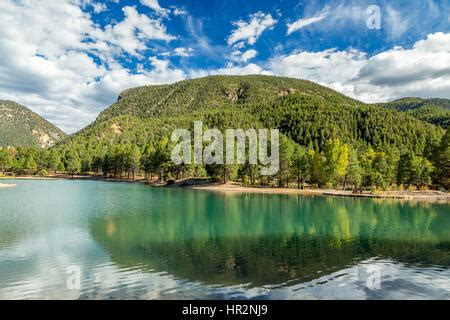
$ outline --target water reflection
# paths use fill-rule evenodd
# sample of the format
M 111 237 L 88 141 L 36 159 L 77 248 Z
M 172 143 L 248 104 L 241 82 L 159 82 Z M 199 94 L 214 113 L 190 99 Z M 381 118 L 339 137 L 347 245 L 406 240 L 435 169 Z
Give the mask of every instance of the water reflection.
M 450 244 L 448 205 L 391 201 L 321 197 L 274 196 L 252 194 L 230 195 L 179 189 L 155 189 L 140 185 L 81 181 L 31 181 L 19 180 L 16 188 L 0 190 L 0 299 L 132 299 L 222 299 L 243 298 L 266 299 L 343 298 L 347 299 L 446 298 L 450 295 Z M 369 290 L 366 285 L 365 267 L 374 265 L 382 268 L 382 290 Z M 69 290 L 66 285 L 68 266 L 78 266 L 81 271 L 81 289 Z
M 215 285 L 231 285 L 246 284 L 250 287 L 255 286 L 302 283 L 353 265 L 365 259 L 376 257 L 422 266 L 439 265 L 446 266 L 450 265 L 450 235 L 447 228 L 450 224 L 450 217 L 442 211 L 446 208 L 438 205 L 392 201 L 375 202 L 367 199 L 351 199 L 316 197 L 312 198 L 249 194 L 232 196 L 209 193 L 165 190 L 157 200 L 150 198 L 146 207 L 132 213 L 124 212 L 90 220 L 90 231 L 94 239 L 111 254 L 112 259 L 121 266 L 130 267 L 138 265 L 149 270 L 165 271 L 179 278 Z

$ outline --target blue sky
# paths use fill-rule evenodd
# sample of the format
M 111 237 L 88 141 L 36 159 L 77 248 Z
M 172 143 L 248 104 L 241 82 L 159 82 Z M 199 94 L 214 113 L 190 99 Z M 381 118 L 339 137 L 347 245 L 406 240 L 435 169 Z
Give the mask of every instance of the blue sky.
M 271 1 L 255 0 L 235 1 L 111 0 L 60 0 L 52 2 L 41 0 L 0 0 L 0 21 L 5 22 L 0 32 L 0 99 L 9 99 L 24 104 L 68 132 L 74 132 L 93 121 L 101 111 L 115 101 L 122 90 L 142 85 L 170 83 L 185 79 L 217 74 L 271 74 L 312 80 L 366 102 L 386 101 L 406 96 L 450 98 L 450 4 L 447 0 L 387 1 L 299 1 L 285 0 Z
M 320 51 L 331 48 L 342 50 L 351 48 L 363 51 L 371 55 L 390 49 L 395 46 L 411 47 L 414 43 L 432 33 L 440 31 L 449 31 L 450 6 L 447 1 L 310 1 L 287 0 L 273 1 L 256 0 L 234 1 L 181 1 L 159 0 L 159 5 L 171 11 L 164 20 L 167 32 L 177 38 L 169 42 L 149 43 L 150 51 L 143 54 L 148 57 L 172 51 L 179 47 L 196 49 L 189 58 L 169 57 L 174 66 L 187 69 L 213 69 L 223 67 L 228 61 L 227 56 L 233 52 L 233 46 L 228 45 L 227 40 L 236 27 L 233 23 L 240 21 L 249 22 L 251 15 L 257 13 L 270 14 L 276 22 L 262 32 L 254 44 L 245 43 L 244 49 L 254 49 L 259 53 L 251 62 L 262 63 L 276 55 L 288 54 L 295 50 Z M 112 22 L 124 20 L 124 13 L 121 9 L 125 6 L 135 6 L 138 11 L 149 16 L 158 16 L 157 12 L 142 4 L 141 1 L 122 0 L 117 3 L 113 1 L 104 2 L 108 10 L 95 15 L 92 7 L 87 6 L 85 10 L 91 13 L 95 22 L 103 26 Z M 320 22 L 310 25 L 288 35 L 288 24 L 304 18 L 314 17 L 328 8 L 329 17 Z M 372 4 L 380 5 L 381 13 L 381 29 L 367 29 L 366 21 L 369 16 L 365 11 Z M 139 61 L 133 58 L 127 67 L 134 68 Z M 210 46 L 204 49 L 199 43 L 200 38 Z M 173 14 L 175 8 L 179 8 L 184 14 Z M 391 17 L 398 15 L 397 21 Z

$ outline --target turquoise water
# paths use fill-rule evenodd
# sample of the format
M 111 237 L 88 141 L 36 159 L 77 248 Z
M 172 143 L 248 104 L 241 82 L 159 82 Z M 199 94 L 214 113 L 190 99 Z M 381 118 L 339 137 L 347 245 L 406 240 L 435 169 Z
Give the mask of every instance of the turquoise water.
M 235 299 L 239 298 L 262 299 L 450 299 L 450 205 L 386 200 L 254 194 L 225 194 L 203 191 L 166 188 L 152 188 L 138 184 L 56 180 L 50 181 L 11 180 L 4 183 L 16 183 L 18 187 L 0 189 L 0 299 Z M 79 276 L 80 284 L 73 287 L 73 276 Z

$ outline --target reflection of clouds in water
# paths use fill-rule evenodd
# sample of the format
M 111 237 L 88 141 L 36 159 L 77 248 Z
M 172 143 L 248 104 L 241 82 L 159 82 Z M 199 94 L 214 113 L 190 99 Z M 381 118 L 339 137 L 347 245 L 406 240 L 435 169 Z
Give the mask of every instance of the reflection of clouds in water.
M 432 297 L 446 299 L 450 294 L 450 270 L 427 268 L 425 273 L 418 269 L 384 260 L 379 261 L 369 260 L 352 267 L 341 270 L 305 283 L 283 287 L 266 287 L 248 288 L 244 285 L 223 287 L 217 286 L 205 286 L 198 282 L 178 280 L 165 273 L 143 272 L 139 265 L 132 268 L 120 268 L 112 263 L 109 258 L 87 235 L 76 229 L 62 229 L 49 233 L 47 237 L 38 237 L 26 240 L 0 252 L 1 259 L 0 274 L 5 275 L 13 273 L 14 277 L 7 279 L 7 285 L 0 289 L 0 299 L 36 298 L 55 299 L 118 299 L 122 298 L 141 299 L 228 299 L 232 298 L 251 299 L 384 299 L 396 299 L 411 298 L 412 291 L 420 298 Z M 82 287 L 80 292 L 66 289 L 67 269 L 71 265 L 78 265 L 82 271 Z M 381 290 L 371 290 L 366 287 L 368 273 L 363 271 L 370 265 L 375 265 L 381 268 Z
M 78 297 L 77 291 L 66 290 L 66 280 L 68 276 L 66 273 L 67 267 L 72 265 L 83 266 L 83 261 L 92 250 L 96 250 L 88 236 L 79 229 L 55 229 L 50 232 L 16 242 L 0 251 L 0 283 L 4 284 L 0 290 L 0 298 L 5 299 L 31 298 L 68 299 L 73 299 Z
M 356 300 L 369 299 L 384 299 L 388 300 L 393 299 L 447 299 L 450 295 L 450 270 L 446 269 L 430 268 L 415 268 L 394 262 L 385 260 L 376 260 L 369 259 L 353 267 L 338 271 L 329 275 L 324 276 L 309 282 L 288 287 L 272 290 L 268 295 L 258 298 L 275 299 L 352 299 Z M 367 279 L 370 274 L 364 271 L 369 265 L 379 267 L 381 271 L 381 289 L 376 289 L 372 290 L 367 287 Z
M 0 299 L 49 299 L 130 298 L 144 296 L 150 299 L 159 299 L 161 292 L 169 287 L 177 287 L 176 281 L 167 275 L 142 273 L 139 268 L 120 269 L 111 263 L 107 254 L 103 252 L 87 234 L 77 229 L 58 229 L 46 234 L 17 242 L 7 248 L 0 250 L 0 282 L 2 286 L 0 290 Z M 81 270 L 82 283 L 80 291 L 67 289 L 66 284 L 67 279 L 71 274 L 66 273 L 69 266 L 78 266 Z
M 203 299 L 401 299 L 414 297 L 421 298 L 431 297 L 446 299 L 450 294 L 450 271 L 446 269 L 431 268 L 421 269 L 385 260 L 367 260 L 355 266 L 334 272 L 305 283 L 273 287 L 272 286 L 249 288 L 244 285 L 234 286 L 205 286 L 200 282 L 194 282 L 178 279 L 166 273 L 143 272 L 142 265 L 131 268 L 120 268 L 111 262 L 109 256 L 98 247 L 87 235 L 76 229 L 63 229 L 52 232 L 46 237 L 38 237 L 26 240 L 0 252 L 0 282 L 7 284 L 0 289 L 0 299 L 16 299 L 27 298 L 50 299 Z M 66 282 L 68 275 L 66 271 L 69 265 L 78 265 L 82 271 L 82 287 L 80 291 L 66 289 Z M 381 290 L 371 290 L 367 288 L 367 267 L 374 265 L 381 268 Z M 5 280 L 1 278 L 9 274 L 10 278 Z
M 410 269 L 405 266 L 384 260 L 378 261 L 368 260 L 356 266 L 335 272 L 312 281 L 288 287 L 279 287 L 275 288 L 267 287 L 248 288 L 244 285 L 223 287 L 217 286 L 203 286 L 200 282 L 195 283 L 188 281 L 176 280 L 171 276 L 161 273 L 141 273 L 137 270 L 133 271 L 118 271 L 116 267 L 111 266 L 102 270 L 103 276 L 109 280 L 100 285 L 99 295 L 81 298 L 125 298 L 148 299 L 267 299 L 402 299 L 414 297 L 419 298 L 434 297 L 440 299 L 446 299 L 450 294 L 450 274 L 448 270 L 442 271 L 426 269 L 426 274 L 419 269 Z M 371 290 L 367 288 L 367 278 L 369 274 L 363 271 L 370 265 L 375 265 L 382 269 L 381 290 Z
M 448 217 L 445 206 L 333 198 L 314 198 L 279 196 L 243 195 L 224 196 L 187 190 L 152 189 L 131 185 L 58 181 L 39 183 L 24 181 L 28 188 L 35 187 L 32 200 L 17 191 L 13 199 L 3 198 L 0 216 L 0 233 L 4 245 L 0 247 L 0 299 L 36 298 L 41 299 L 320 299 L 360 299 L 447 298 L 450 294 L 450 272 L 447 261 Z M 369 290 L 366 285 L 368 273 L 363 271 L 371 264 L 381 267 L 381 290 Z M 78 266 L 81 270 L 81 290 L 67 290 L 68 266 Z M 440 268 L 420 268 L 400 263 L 413 260 L 446 267 Z M 377 256 L 393 259 L 387 260 L 360 260 Z

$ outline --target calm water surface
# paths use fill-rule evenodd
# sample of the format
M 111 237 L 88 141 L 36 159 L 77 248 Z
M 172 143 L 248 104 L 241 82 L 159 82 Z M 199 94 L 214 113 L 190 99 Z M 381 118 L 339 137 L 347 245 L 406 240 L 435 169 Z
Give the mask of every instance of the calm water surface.
M 15 188 L 0 189 L 0 299 L 231 299 L 235 298 L 266 299 L 450 299 L 450 206 L 445 204 L 416 203 L 386 200 L 251 194 L 228 195 L 204 191 L 156 188 L 135 184 L 82 181 L 33 181 L 17 180 Z M 66 288 L 73 266 L 82 272 L 80 290 Z

